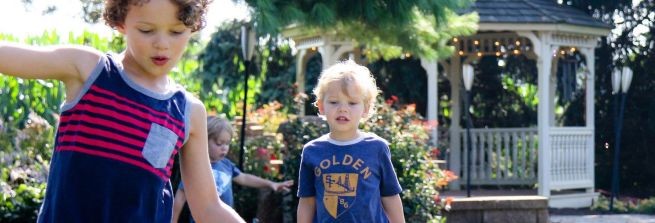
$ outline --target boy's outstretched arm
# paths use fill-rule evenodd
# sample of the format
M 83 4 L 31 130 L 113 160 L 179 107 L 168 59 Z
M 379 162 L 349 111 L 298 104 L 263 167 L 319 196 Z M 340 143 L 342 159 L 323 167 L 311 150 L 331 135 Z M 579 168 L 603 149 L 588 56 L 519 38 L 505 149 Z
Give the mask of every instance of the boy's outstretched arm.
M 234 210 L 219 199 L 217 193 L 210 166 L 208 151 L 208 147 L 206 121 L 206 113 L 204 105 L 196 99 L 193 99 L 191 106 L 191 127 L 189 137 L 181 152 L 180 158 L 182 179 L 185 187 L 185 194 L 194 219 L 199 222 L 245 222 Z
M 232 180 L 240 185 L 245 186 L 251 187 L 260 188 L 268 187 L 277 192 L 277 191 L 282 190 L 286 192 L 290 191 L 289 187 L 293 186 L 293 180 L 289 180 L 282 182 L 275 182 L 261 178 L 260 177 L 245 173 L 241 173 L 236 177 Z
M 299 201 L 297 213 L 297 219 L 298 223 L 311 223 L 313 222 L 316 206 L 316 201 L 315 197 L 301 197 Z
M 385 212 L 389 219 L 390 223 L 404 223 L 405 221 L 404 217 L 404 213 L 401 199 L 399 195 L 396 195 L 392 196 L 382 197 L 382 204 Z
M 83 83 L 99 61 L 101 53 L 92 48 L 83 46 L 32 46 L 10 42 L 0 41 L 0 73 L 28 79 L 52 79 L 64 81 L 67 86 L 73 82 Z
M 183 189 L 178 189 L 175 195 L 173 206 L 173 214 L 172 223 L 177 223 L 178 221 L 185 203 L 186 203 L 186 197 Z

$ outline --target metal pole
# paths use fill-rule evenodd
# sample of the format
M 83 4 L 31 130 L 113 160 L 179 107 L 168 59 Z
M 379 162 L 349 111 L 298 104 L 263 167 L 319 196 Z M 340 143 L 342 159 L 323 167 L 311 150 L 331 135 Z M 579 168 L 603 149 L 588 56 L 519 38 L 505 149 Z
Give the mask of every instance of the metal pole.
M 465 111 L 467 122 L 466 130 L 467 134 L 467 183 L 466 181 L 467 187 L 467 197 L 471 197 L 471 166 L 472 160 L 471 156 L 472 152 L 472 143 L 470 130 L 473 126 L 470 113 L 469 111 L 470 97 L 470 91 L 466 89 L 465 100 Z
M 616 123 L 615 140 L 615 151 L 612 172 L 612 185 L 609 209 L 611 213 L 613 210 L 613 205 L 615 197 L 618 197 L 619 187 L 619 166 L 620 158 L 619 160 L 620 153 L 621 131 L 622 130 L 623 118 L 626 96 L 627 93 L 621 93 L 620 106 L 618 116 Z
M 245 68 L 244 89 L 244 95 L 241 124 L 240 142 L 239 163 L 239 169 L 243 171 L 244 153 L 245 147 L 246 115 L 247 103 L 248 89 L 249 69 L 250 61 L 246 59 L 244 62 L 245 64 Z

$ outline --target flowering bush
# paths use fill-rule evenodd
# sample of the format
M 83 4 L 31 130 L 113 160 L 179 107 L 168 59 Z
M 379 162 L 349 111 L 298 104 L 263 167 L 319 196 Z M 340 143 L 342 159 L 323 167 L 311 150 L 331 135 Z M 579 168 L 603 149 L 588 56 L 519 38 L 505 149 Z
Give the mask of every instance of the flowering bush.
M 244 165 L 242 171 L 247 173 L 277 182 L 296 178 L 293 176 L 288 177 L 281 173 L 280 169 L 281 165 L 280 161 L 284 159 L 284 145 L 282 142 L 282 135 L 275 132 L 279 125 L 287 119 L 288 115 L 280 111 L 282 105 L 277 102 L 272 102 L 253 112 L 248 114 L 247 121 L 263 128 L 263 133 L 259 135 L 255 135 L 251 132 L 247 135 L 244 154 Z M 267 188 L 262 190 L 251 188 L 236 186 L 234 188 L 234 196 L 235 208 L 244 219 L 252 219 L 256 217 L 262 222 L 279 222 L 281 217 L 281 210 L 280 210 L 282 194 L 274 193 Z M 232 161 L 238 165 L 239 155 L 239 131 L 233 138 L 230 148 L 231 148 L 229 156 Z
M 457 178 L 451 171 L 441 171 L 432 158 L 434 154 L 438 154 L 438 148 L 430 148 L 428 131 L 431 127 L 436 127 L 436 123 L 426 123 L 421 116 L 416 113 L 414 105 L 408 105 L 403 108 L 396 110 L 387 102 L 378 107 L 377 114 L 368 119 L 363 127 L 364 131 L 372 132 L 387 140 L 390 144 L 392 161 L 403 190 L 401 196 L 403 203 L 405 215 L 407 222 L 438 222 L 439 220 L 441 202 L 438 190 Z

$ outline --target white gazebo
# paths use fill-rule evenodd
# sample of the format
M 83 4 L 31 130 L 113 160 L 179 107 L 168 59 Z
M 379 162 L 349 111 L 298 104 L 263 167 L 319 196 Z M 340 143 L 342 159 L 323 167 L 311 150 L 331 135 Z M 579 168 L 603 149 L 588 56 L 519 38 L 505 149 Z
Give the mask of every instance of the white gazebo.
M 456 52 L 451 58 L 435 61 L 420 59 L 428 77 L 428 103 L 427 120 L 437 121 L 437 82 L 440 77 L 449 79 L 451 87 L 451 123 L 450 128 L 448 168 L 460 176 L 461 180 L 453 182 L 451 189 L 457 190 L 466 180 L 466 152 L 460 118 L 462 114 L 460 103 L 461 99 L 462 65 L 474 62 L 482 56 L 510 54 L 523 54 L 536 62 L 538 70 L 538 108 L 538 126 L 529 128 L 496 128 L 472 129 L 472 142 L 471 185 L 538 185 L 538 194 L 550 198 L 550 207 L 588 207 L 597 196 L 594 190 L 594 51 L 600 37 L 608 35 L 611 27 L 571 7 L 558 4 L 551 0 L 477 0 L 468 10 L 478 12 L 480 17 L 478 33 L 471 36 L 454 38 L 450 43 L 456 47 Z M 583 62 L 590 70 L 580 73 L 585 91 L 585 126 L 557 126 L 555 120 L 555 103 L 557 58 L 563 53 L 576 51 L 584 57 Z M 304 75 L 306 62 L 315 53 L 321 53 L 324 68 L 342 58 L 358 58 L 359 51 L 351 40 L 337 39 L 327 34 L 307 35 L 298 27 L 291 27 L 284 34 L 293 39 L 297 50 L 297 86 L 304 90 Z M 431 135 L 434 145 L 437 145 L 438 131 L 434 128 Z M 439 75 L 439 65 L 445 74 Z

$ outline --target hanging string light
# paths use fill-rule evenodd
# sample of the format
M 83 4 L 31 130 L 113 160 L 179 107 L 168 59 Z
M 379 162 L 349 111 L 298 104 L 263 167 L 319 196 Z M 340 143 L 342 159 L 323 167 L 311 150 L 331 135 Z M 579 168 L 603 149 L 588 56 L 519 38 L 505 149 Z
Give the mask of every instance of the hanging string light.
M 519 55 L 530 52 L 532 49 L 532 45 L 528 39 L 523 37 L 501 37 L 493 38 L 471 39 L 455 37 L 451 39 L 451 44 L 456 47 L 456 54 L 462 57 L 467 56 L 475 56 L 479 57 L 486 56 L 492 56 L 501 57 L 511 55 Z M 561 47 L 553 52 L 553 57 L 558 57 L 575 54 L 578 51 L 576 47 Z

